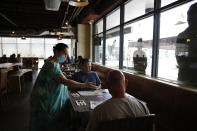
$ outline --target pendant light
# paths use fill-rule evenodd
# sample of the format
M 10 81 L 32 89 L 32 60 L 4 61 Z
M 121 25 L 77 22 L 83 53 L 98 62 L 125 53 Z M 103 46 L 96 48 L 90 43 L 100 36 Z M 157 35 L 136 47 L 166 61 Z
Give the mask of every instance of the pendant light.
M 21 37 L 22 40 L 26 40 L 26 37 L 24 36 Z
M 88 0 L 70 0 L 69 3 L 69 5 L 78 7 L 82 7 L 85 6 L 89 4 Z

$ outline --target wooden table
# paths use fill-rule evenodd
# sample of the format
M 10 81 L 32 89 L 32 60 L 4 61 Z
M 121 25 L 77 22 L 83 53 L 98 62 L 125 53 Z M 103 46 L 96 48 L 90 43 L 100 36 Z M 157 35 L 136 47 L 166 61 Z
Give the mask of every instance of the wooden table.
M 74 110 L 74 111 L 79 112 L 90 112 L 93 110 L 91 109 L 90 108 L 90 101 L 105 101 L 111 98 L 111 95 L 108 93 L 103 94 L 105 95 L 90 96 L 82 96 L 80 95 L 79 97 L 75 97 L 71 94 L 77 94 L 75 93 L 80 94 L 76 91 L 78 90 L 69 90 L 69 96 L 72 106 Z M 87 105 L 82 106 L 78 106 L 76 102 L 76 100 L 84 100 L 86 104 Z
M 38 68 L 39 58 L 37 57 L 22 57 L 23 63 L 24 68 L 29 69 L 37 70 Z
M 0 65 L 0 69 L 5 69 L 16 66 L 22 65 L 22 63 L 3 63 L 1 64 Z
M 0 89 L 3 88 L 7 87 L 6 86 L 7 80 L 7 75 L 8 71 L 13 70 L 14 67 L 17 66 L 22 65 L 22 63 L 2 63 L 4 64 L 0 64 Z
M 70 113 L 72 117 L 71 120 L 72 126 L 72 130 L 74 131 L 79 129 L 80 128 L 84 128 L 82 129 L 86 128 L 87 125 L 90 117 L 90 115 L 93 110 L 91 109 L 90 108 L 90 101 L 102 101 L 102 102 L 107 100 L 111 98 L 111 95 L 108 93 L 104 94 L 106 95 L 94 96 L 81 96 L 81 95 L 77 97 L 74 97 L 73 94 L 78 93 L 79 90 L 69 90 L 69 95 L 71 106 L 70 104 L 71 111 Z M 84 100 L 86 104 L 87 105 L 82 106 L 78 106 L 76 102 L 76 100 Z
M 93 110 L 90 107 L 90 101 L 98 101 L 103 102 L 111 98 L 111 96 L 108 91 L 104 90 L 106 91 L 103 91 L 108 93 L 97 93 L 96 95 L 92 96 L 83 96 L 81 95 L 77 96 L 73 96 L 73 94 L 77 93 L 79 94 L 77 90 L 69 90 L 69 94 L 70 100 L 72 106 L 73 112 L 70 113 L 72 114 L 71 116 L 75 119 L 72 122 L 72 124 L 75 124 L 72 126 L 77 128 L 72 130 L 78 130 L 78 128 L 80 128 L 85 129 L 87 125 L 90 118 L 90 114 Z M 81 106 L 77 105 L 76 100 L 84 100 L 86 104 L 86 105 Z M 126 93 L 125 95 L 128 97 L 134 97 L 130 95 L 131 94 Z M 146 104 L 146 103 L 136 98 L 140 103 L 142 103 Z M 93 89 L 92 91 L 94 91 Z M 85 94 L 84 92 L 83 94 Z

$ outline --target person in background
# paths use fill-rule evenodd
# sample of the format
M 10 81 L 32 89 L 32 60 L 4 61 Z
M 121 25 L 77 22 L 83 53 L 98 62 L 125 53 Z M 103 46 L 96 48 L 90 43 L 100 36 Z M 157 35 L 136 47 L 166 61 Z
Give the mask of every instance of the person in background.
M 16 63 L 17 61 L 16 56 L 17 55 L 14 54 L 10 55 L 10 62 L 12 63 Z
M 58 130 L 58 129 L 57 125 L 53 124 L 59 113 L 61 112 L 69 97 L 68 92 L 68 86 L 71 88 L 89 88 L 96 89 L 92 82 L 82 83 L 67 79 L 63 74 L 60 68 L 60 63 L 62 63 L 65 61 L 68 54 L 68 45 L 67 45 L 63 43 L 57 43 L 53 48 L 54 55 L 51 59 L 47 60 L 40 71 L 34 86 L 31 96 L 31 131 L 42 131 L 47 130 L 45 131 L 54 130 Z M 66 126 L 63 130 L 69 129 L 68 125 L 66 125 L 66 120 L 64 124 Z M 69 118 L 69 113 L 67 113 L 64 117 L 65 119 Z
M 128 80 L 126 80 L 123 73 L 117 70 L 109 72 L 109 73 L 107 77 L 106 86 L 108 87 L 109 91 L 112 96 L 112 98 L 101 104 L 96 107 L 92 113 L 87 127 L 86 131 L 95 131 L 97 127 L 99 122 L 103 121 L 119 119 L 126 118 L 133 118 L 143 116 L 149 114 L 149 110 L 144 102 L 141 101 L 132 96 L 128 96 L 125 94 L 127 85 L 128 85 Z
M 135 52 L 134 50 L 133 57 L 146 57 L 146 53 L 142 50 L 143 46 L 143 39 L 141 38 L 139 38 L 137 42 L 137 46 L 136 44 L 137 49 Z
M 136 47 L 137 45 L 137 49 L 138 50 L 134 51 L 133 56 L 134 69 L 137 71 L 141 71 L 139 73 L 145 74 L 145 72 L 147 65 L 147 60 L 146 53 L 142 50 L 143 46 L 143 39 L 141 38 L 139 38 L 137 42 L 137 43 Z
M 71 56 L 71 64 L 74 65 L 75 63 L 75 61 L 74 56 Z
M 20 54 L 17 54 L 17 61 L 18 63 L 22 63 L 22 59 Z
M 1 59 L 1 63 L 7 63 L 8 62 L 7 55 L 6 57 L 5 53 Z
M 64 64 L 70 64 L 71 63 L 71 59 L 70 56 L 67 56 L 66 61 L 65 60 Z
M 101 87 L 101 82 L 99 78 L 99 77 L 96 72 L 91 71 L 91 63 L 90 59 L 86 59 L 88 58 L 84 59 L 83 59 L 81 63 L 81 71 L 74 74 L 72 79 L 78 82 L 85 83 L 89 82 L 93 82 L 94 83 L 94 87 L 97 89 L 100 89 Z
M 191 6 L 188 11 L 188 16 L 187 21 L 188 19 L 188 25 L 189 25 L 187 29 L 178 35 L 176 43 L 176 50 L 175 52 L 179 70 L 178 79 L 186 83 L 197 85 L 197 3 L 196 3 L 192 5 Z
M 20 54 L 17 54 L 17 58 L 16 59 L 17 63 L 21 63 L 21 65 L 19 65 L 19 68 L 22 69 L 22 59 Z

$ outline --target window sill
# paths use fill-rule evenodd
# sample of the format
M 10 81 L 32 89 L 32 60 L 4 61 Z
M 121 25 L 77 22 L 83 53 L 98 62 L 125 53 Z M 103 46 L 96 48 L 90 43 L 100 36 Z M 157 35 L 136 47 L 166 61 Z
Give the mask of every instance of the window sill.
M 171 80 L 163 78 L 155 78 L 148 75 L 143 75 L 131 70 L 130 72 L 130 70 L 120 69 L 112 67 L 101 65 L 103 64 L 94 63 L 93 64 L 105 67 L 111 69 L 117 70 L 117 69 L 123 72 L 124 73 L 125 73 L 141 77 L 151 80 L 159 82 L 166 84 L 171 85 L 175 87 L 180 88 L 191 91 L 197 92 L 197 85 L 191 85 L 187 83 L 184 83 L 180 81 Z

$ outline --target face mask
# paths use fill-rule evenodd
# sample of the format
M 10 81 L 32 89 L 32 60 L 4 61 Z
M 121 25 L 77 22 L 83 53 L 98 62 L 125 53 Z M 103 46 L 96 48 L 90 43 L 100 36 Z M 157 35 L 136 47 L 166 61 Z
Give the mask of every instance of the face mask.
M 58 62 L 61 63 L 65 62 L 66 58 L 63 56 L 59 56 L 58 58 Z

